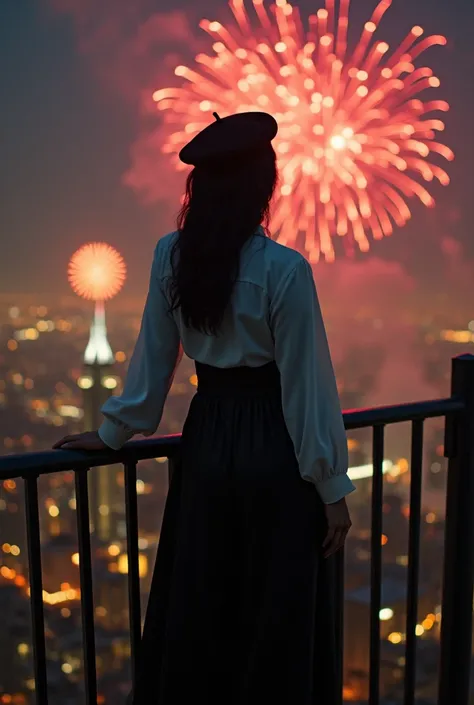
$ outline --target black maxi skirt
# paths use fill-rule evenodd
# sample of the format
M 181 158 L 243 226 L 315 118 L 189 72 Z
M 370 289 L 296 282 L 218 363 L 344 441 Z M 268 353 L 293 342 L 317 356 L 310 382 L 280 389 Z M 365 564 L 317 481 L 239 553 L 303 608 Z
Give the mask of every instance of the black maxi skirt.
M 243 367 L 222 369 L 196 363 L 198 390 L 192 401 L 183 430 L 181 464 L 173 474 L 167 499 L 141 645 L 133 705 L 336 705 L 335 600 L 332 559 L 322 559 L 321 546 L 326 530 L 324 508 L 314 486 L 301 478 L 293 447 L 284 421 L 278 368 L 274 362 L 258 368 Z

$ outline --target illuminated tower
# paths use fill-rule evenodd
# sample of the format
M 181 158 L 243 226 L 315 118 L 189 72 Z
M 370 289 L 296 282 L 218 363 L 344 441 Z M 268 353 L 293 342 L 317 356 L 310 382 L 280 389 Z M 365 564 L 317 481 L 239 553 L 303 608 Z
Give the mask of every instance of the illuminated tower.
M 113 372 L 114 355 L 107 338 L 105 318 L 105 301 L 116 295 L 123 285 L 126 274 L 126 268 L 123 258 L 115 249 L 104 243 L 88 243 L 75 252 L 70 261 L 68 271 L 69 281 L 75 293 L 84 298 L 95 302 L 94 313 L 91 325 L 89 341 L 84 354 L 84 373 L 77 382 L 83 393 L 84 419 L 84 430 L 96 430 L 100 425 L 102 419 L 100 409 L 119 382 Z M 118 489 L 116 479 L 117 469 L 114 465 L 96 469 L 90 476 L 91 520 L 96 537 L 103 541 L 110 541 L 116 534 L 113 508 Z

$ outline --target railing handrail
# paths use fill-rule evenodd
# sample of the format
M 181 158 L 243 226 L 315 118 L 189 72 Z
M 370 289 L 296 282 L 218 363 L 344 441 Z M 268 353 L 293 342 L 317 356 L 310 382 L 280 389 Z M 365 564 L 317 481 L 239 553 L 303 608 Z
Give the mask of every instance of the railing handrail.
M 70 450 L 52 450 L 0 456 L 0 480 L 10 479 L 30 475 L 38 475 L 66 471 L 73 469 L 81 469 L 160 457 L 174 457 L 180 445 L 181 434 L 175 434 L 127 442 L 120 451 L 85 452 Z M 394 405 L 382 406 L 344 411 L 343 416 L 346 430 L 350 430 L 436 417 L 442 417 L 462 411 L 465 405 L 461 398 L 452 397 Z
M 463 411 L 466 403 L 460 398 L 452 395 L 452 397 L 394 405 L 370 407 L 368 408 L 344 411 L 343 416 L 346 430 L 352 430 L 380 425 L 384 425 L 444 416 Z
M 52 450 L 0 456 L 0 480 L 24 476 L 46 474 L 71 470 L 78 470 L 120 463 L 124 463 L 158 457 L 174 457 L 179 447 L 181 439 L 181 434 L 175 434 L 147 439 L 129 441 L 118 451 L 109 451 L 87 452 L 77 450 Z

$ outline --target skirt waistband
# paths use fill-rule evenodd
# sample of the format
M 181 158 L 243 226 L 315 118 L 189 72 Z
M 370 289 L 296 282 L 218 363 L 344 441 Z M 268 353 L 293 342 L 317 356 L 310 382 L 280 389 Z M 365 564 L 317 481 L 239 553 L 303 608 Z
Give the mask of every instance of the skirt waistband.
M 195 361 L 195 365 L 198 382 L 197 392 L 221 396 L 230 394 L 247 396 L 273 394 L 280 394 L 280 374 L 277 366 L 274 361 L 258 367 L 243 366 L 227 368 L 220 368 Z

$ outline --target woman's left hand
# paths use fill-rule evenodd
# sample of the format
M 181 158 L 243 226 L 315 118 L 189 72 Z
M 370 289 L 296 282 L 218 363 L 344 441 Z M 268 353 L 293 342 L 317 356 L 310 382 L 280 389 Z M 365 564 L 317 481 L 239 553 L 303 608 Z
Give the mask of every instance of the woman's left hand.
M 110 449 L 101 439 L 97 431 L 87 432 L 77 434 L 67 435 L 53 445 L 53 449 L 58 449 L 98 451 Z

